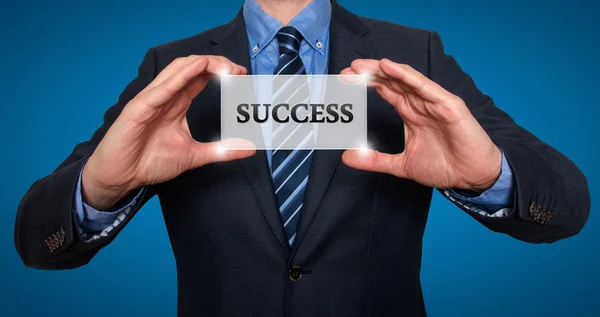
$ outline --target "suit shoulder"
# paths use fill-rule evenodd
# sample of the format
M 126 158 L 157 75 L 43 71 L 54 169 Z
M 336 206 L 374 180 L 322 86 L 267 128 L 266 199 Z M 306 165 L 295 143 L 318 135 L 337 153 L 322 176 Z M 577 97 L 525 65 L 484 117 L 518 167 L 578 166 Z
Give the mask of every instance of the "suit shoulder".
M 366 25 L 370 27 L 372 31 L 382 34 L 402 34 L 407 36 L 418 37 L 428 37 L 431 32 L 430 30 L 404 25 L 384 20 L 380 20 L 366 17 L 362 16 L 358 16 Z
M 430 35 L 431 35 L 432 31 L 420 28 L 408 26 L 391 22 L 390 21 L 380 20 L 360 16 L 359 18 L 370 28 L 370 35 L 378 44 L 387 43 L 387 45 L 404 46 L 408 44 L 414 49 L 427 49 Z
M 212 47 L 211 40 L 213 37 L 227 29 L 228 24 L 224 24 L 194 35 L 162 44 L 154 47 L 155 52 L 158 59 L 170 61 L 178 57 L 183 57 L 191 55 L 200 55 L 202 54 Z

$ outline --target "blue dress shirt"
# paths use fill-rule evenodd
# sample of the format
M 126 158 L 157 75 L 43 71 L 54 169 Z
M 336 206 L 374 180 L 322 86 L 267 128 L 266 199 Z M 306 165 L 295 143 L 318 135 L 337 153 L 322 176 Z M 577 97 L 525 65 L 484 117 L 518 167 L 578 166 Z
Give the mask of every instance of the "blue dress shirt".
M 329 30 L 332 6 L 329 0 L 314 0 L 287 25 L 293 26 L 301 32 L 304 38 L 300 48 L 300 56 L 305 66 L 307 74 L 327 74 L 329 39 Z M 246 25 L 249 44 L 252 74 L 273 74 L 279 59 L 279 51 L 275 36 L 278 30 L 284 26 L 281 22 L 266 14 L 254 0 L 246 0 L 243 9 L 243 14 Z M 502 171 L 499 178 L 492 188 L 475 197 L 465 197 L 451 190 L 442 190 L 443 195 L 454 203 L 462 206 L 473 212 L 490 217 L 503 217 L 508 215 L 512 210 L 514 187 L 512 172 L 503 153 L 502 156 Z M 106 236 L 108 232 L 121 223 L 129 213 L 145 189 L 141 189 L 132 199 L 121 207 L 113 211 L 98 211 L 83 202 L 81 194 L 81 176 L 78 182 L 74 199 L 74 211 L 79 227 L 79 232 L 84 240 L 91 240 Z M 267 157 L 270 163 L 271 155 L 267 152 Z

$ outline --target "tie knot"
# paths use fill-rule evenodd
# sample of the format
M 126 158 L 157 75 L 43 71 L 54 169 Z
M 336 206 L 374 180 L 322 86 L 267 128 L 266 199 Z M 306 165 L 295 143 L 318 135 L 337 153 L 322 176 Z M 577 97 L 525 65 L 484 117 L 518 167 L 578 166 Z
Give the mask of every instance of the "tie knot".
M 288 53 L 292 53 L 299 54 L 300 44 L 302 40 L 302 35 L 297 29 L 292 26 L 285 26 L 279 30 L 276 36 L 277 37 L 280 53 L 281 54 Z

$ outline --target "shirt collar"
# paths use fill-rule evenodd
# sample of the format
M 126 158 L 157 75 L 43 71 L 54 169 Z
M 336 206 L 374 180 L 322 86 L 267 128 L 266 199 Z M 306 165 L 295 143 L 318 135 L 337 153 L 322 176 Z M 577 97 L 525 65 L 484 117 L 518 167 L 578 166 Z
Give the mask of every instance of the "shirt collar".
M 331 18 L 331 13 L 332 9 L 330 0 L 313 0 L 310 4 L 297 15 L 288 25 L 295 27 L 302 35 L 312 48 L 324 55 L 328 39 L 327 35 Z M 250 44 L 251 56 L 253 59 L 274 38 L 276 34 L 284 25 L 272 17 L 266 14 L 254 0 L 246 0 L 243 7 L 243 14 Z

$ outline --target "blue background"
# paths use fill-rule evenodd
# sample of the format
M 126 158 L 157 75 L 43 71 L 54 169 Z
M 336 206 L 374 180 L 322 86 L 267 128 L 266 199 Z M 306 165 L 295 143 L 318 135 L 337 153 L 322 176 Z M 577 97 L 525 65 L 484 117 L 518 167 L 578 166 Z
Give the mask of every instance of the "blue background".
M 106 248 L 86 267 L 70 271 L 41 271 L 23 267 L 13 247 L 13 227 L 17 205 L 33 181 L 49 173 L 69 154 L 75 144 L 88 139 L 101 122 L 103 113 L 135 74 L 145 52 L 149 47 L 194 34 L 230 20 L 242 4 L 242 0 L 152 2 L 148 0 L 62 1 L 2 1 L 0 8 L 0 104 L 2 109 L 0 135 L 2 144 L 0 206 L 0 316 L 174 316 L 176 309 L 176 276 L 174 260 L 157 201 L 153 199 L 111 245 Z M 342 0 L 341 4 L 359 14 L 438 31 L 447 49 L 474 78 L 481 89 L 495 98 L 497 104 L 512 115 L 517 122 L 570 157 L 587 175 L 594 202 L 599 197 L 598 122 L 599 21 L 600 6 L 597 0 L 531 1 L 503 1 L 431 0 L 427 1 L 381 0 L 358 1 Z M 425 299 L 430 316 L 600 316 L 600 258 L 598 250 L 600 239 L 600 217 L 593 211 L 585 229 L 576 237 L 550 245 L 530 245 L 489 231 L 436 194 L 425 236 L 422 275 Z

